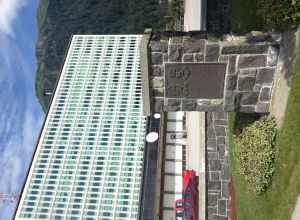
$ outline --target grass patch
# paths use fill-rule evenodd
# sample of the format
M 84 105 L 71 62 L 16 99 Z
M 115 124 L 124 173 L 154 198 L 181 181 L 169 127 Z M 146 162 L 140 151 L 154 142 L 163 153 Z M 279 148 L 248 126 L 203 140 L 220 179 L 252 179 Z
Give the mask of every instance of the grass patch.
M 256 0 L 232 0 L 231 27 L 231 31 L 234 33 L 243 34 L 241 33 L 249 32 L 255 30 L 262 30 L 263 28 L 263 19 L 262 17 L 257 15 L 257 12 L 258 8 Z
M 299 116 L 300 108 L 300 45 L 297 52 L 297 61 L 295 67 L 295 74 L 293 78 L 292 85 L 289 97 L 288 104 L 282 128 L 278 131 L 277 146 L 279 150 L 275 164 L 275 172 L 271 186 L 267 192 L 260 196 L 256 196 L 249 190 L 246 182 L 243 177 L 238 172 L 237 162 L 233 156 L 236 149 L 233 142 L 233 138 L 230 134 L 230 145 L 231 169 L 235 182 L 237 200 L 238 220 L 266 220 L 270 219 L 275 220 L 286 220 L 290 218 L 296 202 L 297 197 L 300 193 L 300 114 Z M 236 126 L 237 114 L 233 113 L 230 116 L 230 126 L 231 134 L 235 131 Z

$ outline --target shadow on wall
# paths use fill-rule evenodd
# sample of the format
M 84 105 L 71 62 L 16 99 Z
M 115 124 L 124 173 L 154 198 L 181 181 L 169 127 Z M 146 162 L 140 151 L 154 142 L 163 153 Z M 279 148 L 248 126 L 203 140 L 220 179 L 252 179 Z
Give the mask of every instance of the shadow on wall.
M 294 31 L 287 31 L 282 34 L 282 40 L 281 45 L 279 58 L 283 63 L 284 74 L 284 78 L 285 78 L 289 87 L 291 86 L 292 77 L 293 73 L 293 65 L 295 61 L 296 55 L 296 36 L 295 32 L 297 31 L 292 30 Z

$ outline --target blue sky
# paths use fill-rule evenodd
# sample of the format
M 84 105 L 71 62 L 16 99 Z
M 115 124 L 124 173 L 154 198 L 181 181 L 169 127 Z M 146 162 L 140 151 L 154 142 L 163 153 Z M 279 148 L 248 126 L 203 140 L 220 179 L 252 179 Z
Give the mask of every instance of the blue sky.
M 0 0 L 0 174 L 0 193 L 5 194 L 11 194 L 15 192 L 20 192 L 25 178 L 42 124 L 44 114 L 35 96 L 34 85 L 36 69 L 35 46 L 37 38 L 36 10 L 38 4 L 38 0 Z M 16 203 L 4 203 L 0 201 L 0 219 L 7 220 L 11 219 L 15 209 Z

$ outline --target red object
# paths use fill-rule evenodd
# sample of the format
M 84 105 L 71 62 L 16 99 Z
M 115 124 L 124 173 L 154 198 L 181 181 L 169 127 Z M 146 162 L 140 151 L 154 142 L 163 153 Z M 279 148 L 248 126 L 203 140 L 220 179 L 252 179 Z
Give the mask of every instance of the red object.
M 183 198 L 175 201 L 174 214 L 174 220 L 198 220 L 198 178 L 196 175 L 195 171 L 191 170 L 186 170 L 184 171 L 183 180 L 184 178 L 183 185 Z
M 232 176 L 229 184 L 229 186 L 231 197 L 231 220 L 237 220 L 237 209 L 236 192 L 233 178 Z

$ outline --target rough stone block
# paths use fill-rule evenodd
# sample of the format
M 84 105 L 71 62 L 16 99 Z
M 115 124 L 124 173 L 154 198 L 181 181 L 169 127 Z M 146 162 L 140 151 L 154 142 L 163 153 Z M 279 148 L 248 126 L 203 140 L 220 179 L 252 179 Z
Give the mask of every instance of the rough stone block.
M 208 148 L 207 156 L 208 160 L 214 160 L 218 159 L 218 153 L 216 152 L 211 152 Z
M 227 212 L 227 206 L 226 202 L 228 201 L 224 200 L 219 200 L 218 203 L 218 214 L 224 216 L 226 216 Z
M 217 206 L 218 200 L 218 195 L 217 194 L 213 194 L 209 193 L 208 196 L 207 201 L 207 205 L 209 206 L 213 206 L 211 207 L 216 206 Z
M 217 144 L 220 145 L 225 145 L 225 137 L 217 137 Z M 225 147 L 224 146 L 224 148 L 225 148 Z
M 207 137 L 212 139 L 215 138 L 216 138 L 215 129 L 214 131 L 213 127 L 208 127 L 207 130 Z
M 163 41 L 156 41 L 152 40 L 149 45 L 152 52 L 167 52 L 168 46 L 167 42 Z
M 201 53 L 196 53 L 195 55 L 194 53 L 194 58 L 195 62 L 203 62 L 204 60 L 204 55 Z
M 238 63 L 239 68 L 250 68 L 265 67 L 266 65 L 266 59 L 267 61 L 266 55 L 240 55 Z
M 188 39 L 190 40 L 185 40 L 183 44 L 185 54 L 186 53 L 202 53 L 204 52 L 205 44 L 205 40 L 203 39 Z
M 164 73 L 163 68 L 162 66 L 161 66 L 152 66 L 151 75 L 154 76 L 163 76 L 163 71 Z
M 207 140 L 207 149 L 211 151 L 216 151 L 217 149 L 217 145 L 215 137 L 215 134 L 213 129 L 208 129 L 207 132 L 208 139 Z
M 236 64 L 237 56 L 229 56 L 229 60 L 228 65 L 229 65 L 228 68 L 228 74 L 236 74 L 237 70 L 236 69 Z
M 225 112 L 216 112 L 218 113 L 214 113 L 215 119 L 222 119 L 226 120 L 227 118 L 227 113 Z
M 246 76 L 248 77 L 239 77 L 238 80 L 238 90 L 241 91 L 252 91 L 254 87 L 256 81 L 256 77 Z
M 228 120 L 221 120 L 217 119 L 216 121 L 215 119 L 215 123 L 218 125 L 226 126 L 228 124 L 227 121 Z
M 272 83 L 273 81 L 274 76 L 275 72 L 275 68 L 261 68 L 263 69 L 259 69 L 257 77 L 257 83 L 263 84 L 264 83 Z
M 221 136 L 225 137 L 226 135 L 226 130 L 224 126 L 215 126 L 216 136 Z
M 216 208 L 208 207 L 207 211 L 208 219 L 206 220 L 215 220 L 214 216 L 217 214 L 217 208 L 215 207 Z
M 255 84 L 253 90 L 255 92 L 260 92 L 262 85 L 260 84 Z
M 217 145 L 218 153 L 220 159 L 224 159 L 225 155 L 225 151 L 226 153 L 225 149 L 225 145 Z
M 219 44 L 207 44 L 206 46 L 206 50 L 205 61 L 208 62 L 217 62 L 220 55 L 220 48 Z
M 236 89 L 237 81 L 237 75 L 227 75 L 226 80 L 226 89 L 229 90 L 234 90 Z
M 182 107 L 183 111 L 196 111 L 197 105 L 197 100 L 195 100 L 183 99 L 182 102 Z
M 163 62 L 168 62 L 168 53 L 164 53 L 163 56 Z
M 265 113 L 269 112 L 269 105 L 270 107 L 269 103 L 263 103 L 261 102 L 257 104 L 255 110 L 257 113 Z
M 165 109 L 168 111 L 180 111 L 181 109 L 181 100 L 177 99 L 168 99 L 167 102 L 167 106 L 165 106 Z
M 170 45 L 169 48 L 169 52 L 168 57 L 169 55 L 169 61 L 174 62 L 180 62 L 182 57 L 182 46 L 180 45 Z
M 152 92 L 152 96 L 157 97 L 163 97 L 164 95 L 164 89 L 162 88 L 156 88 L 154 89 L 153 87 Z
M 206 106 L 210 105 L 210 101 L 208 100 L 197 100 L 197 105 L 200 106 Z
M 208 181 L 207 188 L 208 186 L 208 190 L 221 190 L 221 182 L 219 181 Z
M 170 43 L 171 44 L 179 44 L 183 43 L 183 37 L 172 37 Z
M 150 62 L 154 65 L 161 65 L 163 62 L 163 54 L 158 52 L 155 52 L 151 53 L 151 61 L 153 62 Z
M 151 79 L 152 83 L 152 87 L 155 88 L 163 88 L 164 86 L 164 78 L 162 77 L 155 77 Z
M 238 109 L 239 112 L 248 113 L 254 113 L 255 111 L 255 106 L 253 105 L 248 105 L 246 106 L 240 106 Z
M 224 216 L 220 216 L 218 215 L 216 216 L 215 216 L 214 220 L 229 220 L 228 217 Z
M 229 165 L 227 164 L 225 165 L 223 165 L 221 173 L 221 179 L 225 181 L 229 181 L 230 180 Z
M 221 165 L 220 160 L 210 160 L 208 161 L 209 165 L 209 171 L 220 171 L 221 169 Z
M 241 93 L 241 105 L 255 105 L 257 103 L 258 99 L 258 93 L 254 92 L 243 92 L 245 93 Z
M 163 109 L 164 101 L 163 99 L 152 99 L 154 103 L 153 107 L 154 105 L 154 112 L 159 112 Z
M 219 62 L 228 63 L 229 59 L 229 56 L 227 55 L 222 55 L 220 56 L 219 57 Z
M 271 95 L 271 88 L 269 87 L 263 87 L 260 94 L 259 100 L 262 101 L 270 101 Z
M 220 172 L 209 172 L 210 180 L 213 181 L 219 181 L 220 179 Z
M 231 91 L 227 90 L 225 95 L 224 110 L 225 111 L 235 111 L 237 106 L 239 105 L 240 101 L 240 95 L 233 91 Z
M 197 107 L 196 111 L 205 112 L 219 112 L 223 111 L 223 106 L 221 105 L 210 105 L 206 106 L 200 105 L 202 106 L 197 106 Z
M 194 57 L 193 54 L 184 54 L 183 57 L 183 62 L 193 62 L 194 61 Z
M 221 54 L 262 54 L 267 53 L 268 49 L 268 45 L 264 44 L 252 44 L 250 45 L 229 45 L 223 46 Z
M 279 50 L 280 49 L 276 46 L 270 46 L 269 49 L 267 59 L 267 66 L 275 66 L 277 65 Z
M 241 69 L 238 74 L 240 75 L 238 76 L 254 76 L 254 78 L 257 74 L 258 70 L 256 69 Z

